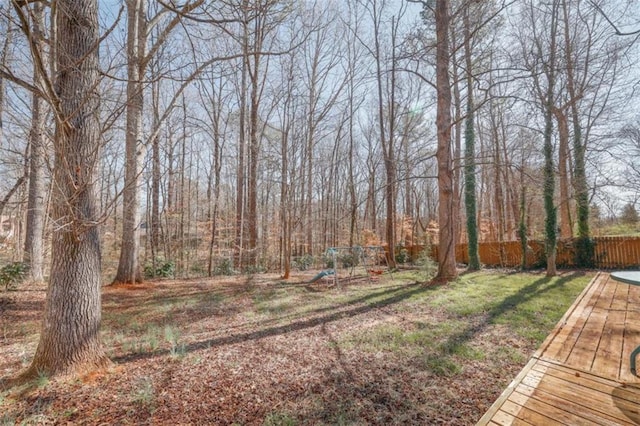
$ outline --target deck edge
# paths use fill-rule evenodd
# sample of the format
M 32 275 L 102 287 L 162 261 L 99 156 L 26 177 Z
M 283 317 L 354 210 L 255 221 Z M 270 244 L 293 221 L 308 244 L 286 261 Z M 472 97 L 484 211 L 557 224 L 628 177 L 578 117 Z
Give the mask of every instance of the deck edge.
M 573 303 L 567 310 L 540 346 L 532 356 L 532 358 L 541 358 L 546 350 L 556 337 L 562 330 L 571 316 L 586 297 L 598 279 L 605 274 L 599 270 L 589 283 L 585 287 Z
M 488 425 L 507 399 L 509 398 L 516 388 L 533 368 L 536 363 L 541 360 L 546 349 L 563 328 L 567 321 L 580 304 L 585 298 L 598 279 L 602 277 L 604 273 L 599 271 L 585 287 L 558 322 L 554 328 L 518 374 L 484 414 L 476 424 L 478 426 Z
M 511 395 L 526 376 L 532 369 L 534 365 L 538 362 L 537 358 L 532 357 L 528 362 L 502 393 L 480 419 L 476 424 L 477 426 L 486 425 L 489 423 L 505 402 Z

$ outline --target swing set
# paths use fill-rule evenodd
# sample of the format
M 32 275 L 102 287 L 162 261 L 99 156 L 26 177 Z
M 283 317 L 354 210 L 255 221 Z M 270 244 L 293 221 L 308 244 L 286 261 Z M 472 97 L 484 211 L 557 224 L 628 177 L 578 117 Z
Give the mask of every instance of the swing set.
M 310 281 L 312 283 L 326 276 L 333 276 L 334 285 L 338 284 L 342 274 L 347 274 L 349 281 L 355 278 L 357 269 L 363 269 L 370 282 L 374 280 L 385 272 L 391 273 L 387 260 L 385 249 L 381 246 L 354 246 L 352 247 L 330 247 L 325 251 L 324 256 L 331 268 L 322 271 Z M 344 271 L 339 273 L 339 270 Z

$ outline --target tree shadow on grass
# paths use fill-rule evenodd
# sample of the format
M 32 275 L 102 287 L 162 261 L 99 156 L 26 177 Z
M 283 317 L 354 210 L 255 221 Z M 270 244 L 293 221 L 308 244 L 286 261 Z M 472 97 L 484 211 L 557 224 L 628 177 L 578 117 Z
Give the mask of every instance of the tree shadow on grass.
M 342 303 L 316 309 L 305 314 L 314 316 L 279 325 L 267 326 L 283 319 L 277 318 L 268 320 L 266 327 L 263 321 L 260 329 L 216 337 L 184 345 L 181 350 L 186 353 L 216 347 L 234 344 L 276 336 L 324 325 L 349 317 L 360 315 L 404 301 L 416 295 L 430 292 L 436 290 L 439 286 L 425 286 L 418 283 L 396 286 L 362 296 Z M 543 277 L 522 288 L 514 294 L 508 296 L 498 304 L 489 310 L 484 320 L 474 324 L 449 337 L 441 347 L 448 348 L 454 348 L 464 344 L 472 339 L 499 318 L 521 305 L 532 299 L 552 290 L 562 286 L 585 273 L 576 272 L 563 276 L 552 285 L 548 285 L 552 278 Z M 164 356 L 172 352 L 168 349 L 161 349 L 150 352 L 142 352 L 123 355 L 113 358 L 114 362 L 121 363 Z
M 562 287 L 569 282 L 578 277 L 584 276 L 585 272 L 573 272 L 573 273 L 565 275 L 560 278 L 552 285 L 548 285 L 553 279 L 549 277 L 542 277 L 502 300 L 501 302 L 489 310 L 484 320 L 476 324 L 474 324 L 449 337 L 442 347 L 449 348 L 454 348 L 463 345 L 471 340 L 489 326 L 495 323 L 496 320 L 532 299 L 550 291 Z
M 286 334 L 323 325 L 346 318 L 364 314 L 405 300 L 422 293 L 433 291 L 434 287 L 425 287 L 417 283 L 393 287 L 373 293 L 339 304 L 324 308 L 320 308 L 313 313 L 323 313 L 323 315 L 296 321 L 286 324 L 263 328 L 258 330 L 217 337 L 184 345 L 182 349 L 186 353 L 209 348 L 222 346 Z M 113 358 L 114 362 L 120 363 L 152 358 L 167 355 L 172 351 L 165 349 L 152 352 L 129 354 Z

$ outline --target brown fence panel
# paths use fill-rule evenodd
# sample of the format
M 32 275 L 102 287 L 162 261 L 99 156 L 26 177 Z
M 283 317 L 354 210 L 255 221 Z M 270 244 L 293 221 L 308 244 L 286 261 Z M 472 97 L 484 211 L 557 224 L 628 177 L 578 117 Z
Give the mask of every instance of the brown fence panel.
M 623 237 L 594 237 L 594 259 L 595 267 L 601 269 L 619 269 L 640 268 L 640 237 Z M 519 241 L 509 241 L 507 242 L 483 242 L 479 244 L 479 256 L 482 264 L 491 267 L 517 267 L 521 265 L 522 255 L 521 245 Z M 556 262 L 559 267 L 575 267 L 575 239 L 558 240 Z M 530 240 L 527 247 L 527 267 L 532 267 L 544 265 L 545 259 L 544 241 Z M 467 244 L 458 244 L 456 248 L 456 260 L 460 263 L 468 264 L 468 253 Z M 407 247 L 412 259 L 416 259 L 423 250 L 425 246 L 411 246 Z M 430 256 L 437 260 L 437 246 L 430 246 Z
M 479 244 L 479 252 L 481 263 L 487 266 L 494 267 L 516 267 L 521 265 L 522 261 L 522 249 L 520 241 L 508 241 L 506 242 L 484 242 Z M 527 250 L 527 264 L 530 266 L 536 263 L 535 255 L 535 251 L 529 248 Z
M 505 266 L 504 261 L 505 253 L 505 249 L 504 244 L 497 242 L 488 242 L 486 243 L 480 243 L 478 247 L 479 255 L 481 263 L 489 266 L 494 267 Z
M 640 267 L 640 237 L 599 237 L 595 239 L 595 256 L 596 266 L 603 269 L 615 269 L 636 268 Z

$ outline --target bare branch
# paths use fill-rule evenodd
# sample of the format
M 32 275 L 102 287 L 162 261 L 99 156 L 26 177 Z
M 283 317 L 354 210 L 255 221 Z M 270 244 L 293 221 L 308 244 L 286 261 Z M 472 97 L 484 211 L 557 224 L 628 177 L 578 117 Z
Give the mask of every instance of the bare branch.
M 203 18 L 199 18 L 195 16 L 189 14 L 187 10 L 185 13 L 184 9 L 179 9 L 171 4 L 161 0 L 157 0 L 157 3 L 161 5 L 168 11 L 170 11 L 180 16 L 185 19 L 196 22 L 200 23 L 219 24 L 224 24 L 242 22 L 238 19 L 225 19 Z
M 591 0 L 590 3 L 604 18 L 614 30 L 616 35 L 623 36 L 627 36 L 636 35 L 640 34 L 640 29 L 634 31 L 628 32 L 622 32 L 610 18 L 606 14 L 602 9 L 595 1 Z
M 205 0 L 195 0 L 194 2 L 185 4 L 180 10 L 181 13 L 174 17 L 161 32 L 156 41 L 144 58 L 141 58 L 141 69 L 145 69 L 150 60 L 152 59 L 173 30 L 181 21 L 182 16 L 188 13 L 203 4 Z M 155 18 L 152 21 L 152 25 L 156 25 Z M 164 12 L 160 12 L 161 15 Z

